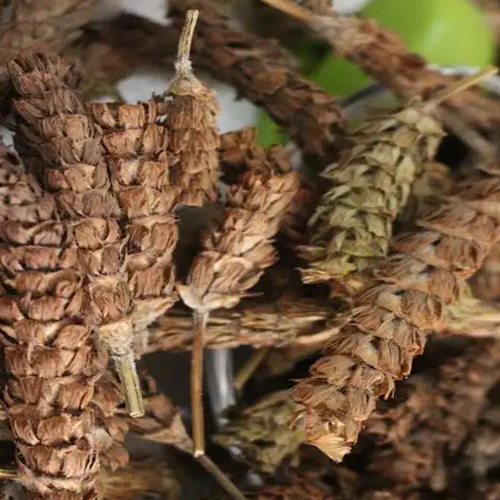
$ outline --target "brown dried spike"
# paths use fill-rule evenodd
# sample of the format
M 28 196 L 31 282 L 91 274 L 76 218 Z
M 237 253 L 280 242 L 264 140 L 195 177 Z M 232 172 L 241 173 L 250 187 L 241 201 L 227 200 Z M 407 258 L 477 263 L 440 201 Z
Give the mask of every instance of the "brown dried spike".
M 500 245 L 498 242 L 493 248 L 480 270 L 471 280 L 471 286 L 474 292 L 474 295 L 480 299 L 487 301 L 496 301 L 500 299 Z
M 394 407 L 383 406 L 376 411 L 368 421 L 366 431 L 379 437 L 384 446 L 376 448 L 371 458 L 369 468 L 380 477 L 388 479 L 402 487 L 412 488 L 415 484 L 440 488 L 441 481 L 435 481 L 441 471 L 440 462 L 456 453 L 459 449 L 470 430 L 476 426 L 489 390 L 496 381 L 500 364 L 500 341 L 473 341 L 461 355 L 446 362 L 433 374 L 424 374 L 410 379 L 406 389 L 405 399 L 403 403 Z
M 289 479 L 288 484 L 278 485 L 271 485 L 264 488 L 255 496 L 256 500 L 340 500 L 343 496 L 335 497 L 331 496 L 325 489 L 312 483 L 311 480 L 306 477 L 295 476 Z
M 205 201 L 217 201 L 218 163 L 219 131 L 215 121 L 220 107 L 213 91 L 207 89 L 194 75 L 190 58 L 191 43 L 198 17 L 198 11 L 188 11 L 186 18 L 186 25 L 180 36 L 177 60 L 175 64 L 176 74 L 165 97 L 165 123 L 170 132 L 170 138 L 168 146 L 171 169 L 171 183 L 180 189 L 180 205 L 202 206 Z
M 310 299 L 293 297 L 289 299 L 285 298 L 273 302 L 251 299 L 244 300 L 235 309 L 214 311 L 209 317 L 204 344 L 212 348 L 233 348 L 244 345 L 250 345 L 255 348 L 271 346 L 293 345 L 300 346 L 324 342 L 340 328 L 339 313 L 328 304 Z M 175 307 L 149 327 L 149 341 L 146 352 L 188 350 L 192 348 L 193 335 L 192 330 L 192 315 L 182 307 Z M 141 353 L 141 346 L 137 346 L 137 351 Z
M 34 1 L 18 0 L 13 0 L 9 7 L 10 17 L 4 20 L 4 24 L 0 26 L 0 111 L 8 112 L 11 102 L 13 91 L 6 66 L 8 62 L 21 52 L 29 50 L 51 52 L 59 52 L 78 37 L 80 29 L 90 21 L 97 0 L 38 0 Z
M 14 103 L 19 125 L 17 140 L 28 167 L 41 176 L 56 199 L 61 216 L 70 221 L 76 244 L 78 262 L 86 274 L 85 286 L 86 295 L 83 312 L 85 321 L 97 330 L 101 341 L 109 348 L 120 374 L 131 412 L 140 416 L 143 411 L 132 349 L 131 297 L 123 275 L 126 239 L 119 224 L 121 211 L 113 192 L 101 148 L 101 131 L 86 115 L 82 104 L 66 82 L 72 80 L 70 68 L 58 57 L 41 54 L 28 54 L 16 58 L 8 67 L 19 97 Z
M 19 481 L 25 485 L 31 500 L 51 499 L 86 500 L 96 497 L 95 482 L 99 467 L 97 452 L 93 437 L 94 425 L 91 406 L 96 378 L 93 372 L 94 354 L 90 329 L 81 322 L 81 310 L 84 299 L 82 284 L 84 280 L 75 255 L 75 233 L 68 222 L 59 220 L 55 199 L 41 190 L 34 178 L 28 176 L 17 158 L 2 147 L 0 153 L 0 336 L 4 349 L 6 370 L 8 377 L 3 396 L 15 441 L 18 447 Z
M 106 23 L 99 30 L 100 37 L 111 45 L 121 47 L 142 60 L 170 65 L 172 56 L 172 39 L 180 33 L 186 11 L 191 8 L 200 9 L 200 16 L 193 44 L 193 58 L 200 69 L 206 69 L 215 77 L 234 86 L 242 96 L 264 108 L 278 125 L 284 129 L 306 154 L 311 155 L 323 166 L 332 160 L 342 145 L 345 124 L 342 111 L 334 97 L 299 74 L 294 68 L 288 55 L 274 42 L 234 28 L 228 18 L 218 12 L 213 3 L 206 0 L 178 0 L 169 3 L 170 7 L 169 16 L 173 23 L 166 28 L 132 15 L 121 15 L 110 24 Z
M 473 183 L 460 183 L 452 196 L 443 199 L 440 206 L 418 222 L 420 230 L 393 238 L 391 242 L 392 254 L 374 270 L 375 284 L 354 297 L 355 308 L 349 321 L 324 349 L 324 357 L 312 366 L 310 378 L 302 380 L 295 388 L 294 397 L 305 407 L 295 418 L 306 426 L 308 441 L 318 447 L 334 460 L 340 461 L 357 440 L 360 431 L 380 396 L 389 397 L 394 390 L 394 381 L 409 375 L 412 359 L 423 351 L 428 331 L 442 327 L 446 305 L 454 302 L 460 297 L 463 281 L 477 271 L 492 245 L 500 239 L 500 225 L 498 205 L 500 201 L 500 178 L 485 178 Z
M 279 227 L 280 221 L 286 214 L 299 186 L 299 178 L 297 173 L 291 171 L 290 166 L 274 162 L 274 155 L 267 153 L 259 146 L 255 145 L 247 159 L 247 171 L 242 174 L 237 183 L 229 187 L 224 220 L 220 228 L 215 228 L 206 235 L 203 242 L 203 252 L 198 255 L 192 266 L 186 285 L 179 284 L 178 288 L 184 302 L 195 311 L 206 313 L 219 308 L 230 308 L 235 306 L 248 289 L 257 283 L 264 270 L 274 262 L 276 257 L 272 245 L 272 241 Z
M 172 255 L 178 240 L 178 227 L 173 213 L 178 197 L 178 190 L 170 185 L 169 172 L 169 163 L 167 155 L 168 133 L 164 126 L 156 123 L 158 112 L 157 104 L 152 100 L 144 103 L 119 105 L 115 104 L 90 104 L 87 109 L 94 120 L 103 130 L 102 143 L 104 147 L 114 189 L 123 213 L 126 226 L 127 246 L 126 268 L 128 275 L 128 283 L 133 305 L 131 318 L 135 332 L 142 332 L 152 322 L 166 311 L 176 300 L 174 289 L 174 272 Z
M 309 267 L 301 271 L 304 282 L 333 281 L 336 287 L 351 294 L 362 288 L 366 279 L 362 274 L 387 254 L 392 233 L 392 225 L 398 214 L 408 201 L 415 178 L 420 174 L 423 165 L 431 161 L 444 134 L 441 125 L 428 114 L 428 110 L 421 103 L 410 107 L 399 109 L 386 115 L 371 117 L 352 134 L 352 147 L 346 150 L 339 162 L 328 167 L 322 175 L 334 185 L 322 196 L 316 211 L 309 221 L 311 233 L 310 244 L 301 249 L 302 256 L 308 261 Z

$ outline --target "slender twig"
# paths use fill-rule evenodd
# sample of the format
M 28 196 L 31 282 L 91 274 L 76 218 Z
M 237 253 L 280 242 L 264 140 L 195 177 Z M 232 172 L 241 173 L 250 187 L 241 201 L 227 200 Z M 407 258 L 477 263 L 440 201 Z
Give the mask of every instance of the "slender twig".
M 194 332 L 191 371 L 191 395 L 192 417 L 192 432 L 194 444 L 194 456 L 197 458 L 205 454 L 204 423 L 203 398 L 203 341 L 205 334 L 208 317 L 208 312 L 203 312 L 193 311 L 193 334 Z

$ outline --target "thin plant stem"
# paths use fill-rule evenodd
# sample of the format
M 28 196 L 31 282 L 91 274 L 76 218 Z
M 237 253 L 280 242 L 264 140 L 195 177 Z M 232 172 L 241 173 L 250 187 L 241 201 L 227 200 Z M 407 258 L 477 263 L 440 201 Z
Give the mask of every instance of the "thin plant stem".
M 203 343 L 209 314 L 205 311 L 201 312 L 193 311 L 193 343 L 191 373 L 191 396 L 192 418 L 192 431 L 194 447 L 194 456 L 197 458 L 205 454 L 204 422 L 203 399 Z
M 207 455 L 201 455 L 196 457 L 198 461 L 219 483 L 234 500 L 247 500 L 243 494 L 234 484 L 226 474 L 222 471 L 219 468 Z
M 138 418 L 144 416 L 145 412 L 140 383 L 136 368 L 134 355 L 130 348 L 128 352 L 124 355 L 114 357 L 115 364 L 125 395 L 125 399 L 128 413 L 131 417 Z
M 266 347 L 255 351 L 243 366 L 237 373 L 234 378 L 233 386 L 236 390 L 241 391 L 244 386 L 253 375 L 265 359 L 270 352 L 270 348 Z

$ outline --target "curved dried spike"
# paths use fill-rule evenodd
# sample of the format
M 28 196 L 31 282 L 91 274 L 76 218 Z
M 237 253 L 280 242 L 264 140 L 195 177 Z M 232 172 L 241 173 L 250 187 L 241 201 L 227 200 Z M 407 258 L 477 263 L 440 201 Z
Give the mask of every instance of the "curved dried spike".
M 60 220 L 54 198 L 41 190 L 35 179 L 26 174 L 17 158 L 2 147 L 0 154 L 0 329 L 8 378 L 3 396 L 15 441 L 18 447 L 19 481 L 25 485 L 30 499 L 60 499 L 86 500 L 97 496 L 95 485 L 99 465 L 94 435 L 95 430 L 92 407 L 95 383 L 99 375 L 94 369 L 95 361 L 90 329 L 81 321 L 84 296 L 82 285 L 85 279 L 76 257 L 76 234 L 68 221 Z
M 464 182 L 458 185 L 452 196 L 443 198 L 441 206 L 419 221 L 420 230 L 394 237 L 391 242 L 392 254 L 374 270 L 375 285 L 354 296 L 354 309 L 350 320 L 325 348 L 323 357 L 311 367 L 311 378 L 300 381 L 294 389 L 295 399 L 305 407 L 297 417 L 306 427 L 309 442 L 315 445 L 336 461 L 340 461 L 356 441 L 363 425 L 381 396 L 388 397 L 394 390 L 394 381 L 409 375 L 412 359 L 423 351 L 428 331 L 441 328 L 446 305 L 459 299 L 464 281 L 477 271 L 492 245 L 500 239 L 500 222 L 498 206 L 500 199 L 500 178 L 485 178 L 471 183 Z
M 72 89 L 74 81 L 70 67 L 57 57 L 40 54 L 26 54 L 9 63 L 9 71 L 19 96 L 13 104 L 19 124 L 16 139 L 20 152 L 29 168 L 43 178 L 50 192 L 54 193 L 61 217 L 70 221 L 75 235 L 78 262 L 86 274 L 84 287 L 87 294 L 83 311 L 84 320 L 97 330 L 101 341 L 107 345 L 118 366 L 127 368 L 121 374 L 131 413 L 140 415 L 143 410 L 131 347 L 132 337 L 131 300 L 126 281 L 123 276 L 126 238 L 119 224 L 121 210 L 112 189 L 101 145 L 101 131 L 86 115 L 82 104 Z
M 177 222 L 173 212 L 178 200 L 179 190 L 171 186 L 169 175 L 170 166 L 167 150 L 169 138 L 167 129 L 162 125 L 156 123 L 159 112 L 157 103 L 152 100 L 144 103 L 132 104 L 89 104 L 88 109 L 90 114 L 103 131 L 102 140 L 114 190 L 123 213 L 127 238 L 125 263 L 132 302 L 131 318 L 135 332 L 141 332 L 175 303 L 173 253 L 179 238 Z

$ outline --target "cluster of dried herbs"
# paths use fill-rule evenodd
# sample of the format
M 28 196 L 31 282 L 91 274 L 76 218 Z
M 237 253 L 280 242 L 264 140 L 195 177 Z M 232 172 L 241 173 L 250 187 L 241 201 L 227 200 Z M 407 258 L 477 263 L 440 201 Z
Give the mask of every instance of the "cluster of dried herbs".
M 312 29 L 320 38 L 401 97 L 398 108 L 371 116 L 350 133 L 335 98 L 301 75 L 286 50 L 264 35 L 242 31 L 224 14 L 230 3 L 213 0 L 170 0 L 168 28 L 127 13 L 100 23 L 88 24 L 97 0 L 0 0 L 0 109 L 15 129 L 13 148 L 0 143 L 0 339 L 4 355 L 0 448 L 1 497 L 51 500 L 179 498 L 180 454 L 190 454 L 236 500 L 250 487 L 256 499 L 361 500 L 500 498 L 499 460 L 500 272 L 500 177 L 493 153 L 500 117 L 500 100 L 470 88 L 496 69 L 458 81 L 428 69 L 424 59 L 409 52 L 402 40 L 369 20 L 336 15 L 329 0 L 264 0 L 276 9 L 272 23 L 283 22 L 283 36 Z M 193 61 L 268 112 L 302 152 L 302 170 L 293 169 L 290 152 L 281 146 L 262 147 L 253 128 L 222 133 L 218 130 L 218 97 L 194 74 Z M 255 352 L 232 381 L 243 401 L 207 433 L 203 400 L 204 349 L 221 349 L 226 358 L 238 346 L 251 346 Z M 191 435 L 184 426 L 184 417 L 147 370 L 136 371 L 136 360 L 154 353 L 164 362 L 164 352 L 191 351 Z M 166 92 L 134 104 L 122 102 L 112 85 L 144 60 L 176 69 Z M 472 153 L 456 168 L 437 153 L 446 131 L 457 134 Z M 205 441 L 210 433 L 210 443 L 229 451 L 221 468 L 206 454 Z M 99 92 L 118 97 L 118 102 L 92 103 L 89 97 Z M 127 434 L 150 444 L 137 450 L 129 446 Z M 495 15 L 494 1 L 477 0 Z M 164 463 L 165 444 L 177 451 Z M 423 354 L 412 373 L 413 359 Z

